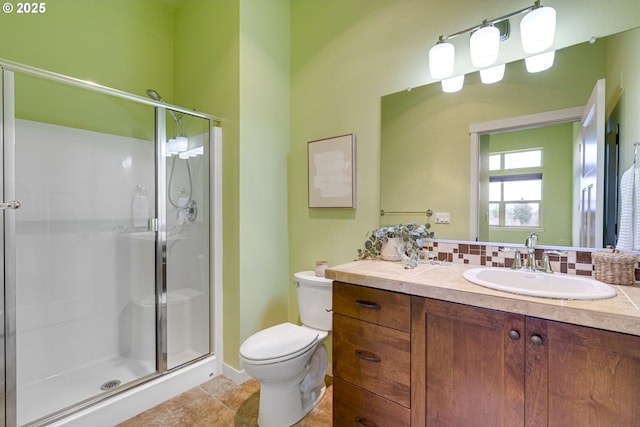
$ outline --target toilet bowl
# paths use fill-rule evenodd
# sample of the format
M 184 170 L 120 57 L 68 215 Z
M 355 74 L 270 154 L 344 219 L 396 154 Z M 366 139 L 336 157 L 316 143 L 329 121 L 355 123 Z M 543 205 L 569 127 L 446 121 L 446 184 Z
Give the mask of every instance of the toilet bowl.
M 303 326 L 287 322 L 270 327 L 256 333 L 244 341 L 240 348 L 240 360 L 247 374 L 259 381 L 261 386 L 258 420 L 259 427 L 280 427 L 293 425 L 311 411 L 320 401 L 326 389 L 324 379 L 327 368 L 327 352 L 324 342 L 331 329 L 331 280 L 315 276 L 314 272 L 300 272 L 294 275 L 298 293 L 300 316 Z

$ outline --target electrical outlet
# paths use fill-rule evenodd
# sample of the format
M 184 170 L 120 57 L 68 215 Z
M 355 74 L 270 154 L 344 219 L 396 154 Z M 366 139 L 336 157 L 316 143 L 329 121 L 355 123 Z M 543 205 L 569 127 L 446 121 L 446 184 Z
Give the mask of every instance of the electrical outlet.
M 436 212 L 435 215 L 435 223 L 438 224 L 449 224 L 450 222 L 451 216 L 449 212 Z

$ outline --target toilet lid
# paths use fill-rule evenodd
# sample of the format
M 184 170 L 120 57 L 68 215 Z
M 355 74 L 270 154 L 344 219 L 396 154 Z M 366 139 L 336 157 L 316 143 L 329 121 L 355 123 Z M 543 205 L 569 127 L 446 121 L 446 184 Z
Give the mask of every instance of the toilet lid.
M 284 323 L 260 331 L 248 338 L 240 347 L 240 355 L 246 359 L 255 360 L 267 360 L 284 357 L 291 354 L 298 353 L 314 345 L 318 337 L 318 332 L 311 329 L 302 327 L 291 323 Z

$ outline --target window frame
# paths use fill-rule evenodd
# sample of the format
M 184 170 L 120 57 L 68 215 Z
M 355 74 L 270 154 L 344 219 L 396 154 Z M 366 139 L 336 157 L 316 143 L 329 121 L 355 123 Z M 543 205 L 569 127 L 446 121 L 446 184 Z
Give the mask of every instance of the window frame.
M 489 170 L 488 179 L 489 186 L 493 182 L 499 182 L 502 184 L 506 182 L 527 181 L 540 180 L 540 199 L 525 199 L 518 201 L 504 201 L 504 186 L 501 184 L 499 201 L 492 201 L 489 197 L 488 204 L 488 212 L 492 211 L 489 207 L 493 204 L 498 204 L 498 224 L 491 224 L 489 216 L 487 219 L 490 230 L 499 231 L 543 231 L 543 221 L 542 212 L 544 196 L 543 191 L 543 175 L 542 170 L 544 162 L 544 151 L 542 147 L 537 147 L 524 150 L 505 151 L 499 152 L 489 153 L 489 157 L 499 155 L 500 157 L 500 169 Z M 538 206 L 538 225 L 505 225 L 506 213 L 506 205 L 518 202 L 527 203 L 531 204 L 536 203 Z M 527 166 L 520 168 L 505 169 L 505 155 L 516 152 L 533 152 L 540 151 L 540 166 Z

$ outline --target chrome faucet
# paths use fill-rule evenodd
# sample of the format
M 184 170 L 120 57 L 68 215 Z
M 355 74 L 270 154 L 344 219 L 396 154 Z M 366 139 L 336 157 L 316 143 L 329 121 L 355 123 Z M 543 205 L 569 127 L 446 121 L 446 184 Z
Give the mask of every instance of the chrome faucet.
M 526 263 L 524 269 L 528 271 L 536 271 L 535 251 L 535 247 L 537 244 L 538 236 L 534 231 L 526 238 L 525 242 L 525 246 L 527 250 L 527 254 Z
M 568 252 L 564 251 L 551 250 L 547 250 L 543 252 L 543 254 L 542 267 L 537 270 L 547 273 L 553 273 L 549 259 L 549 255 L 566 256 Z

